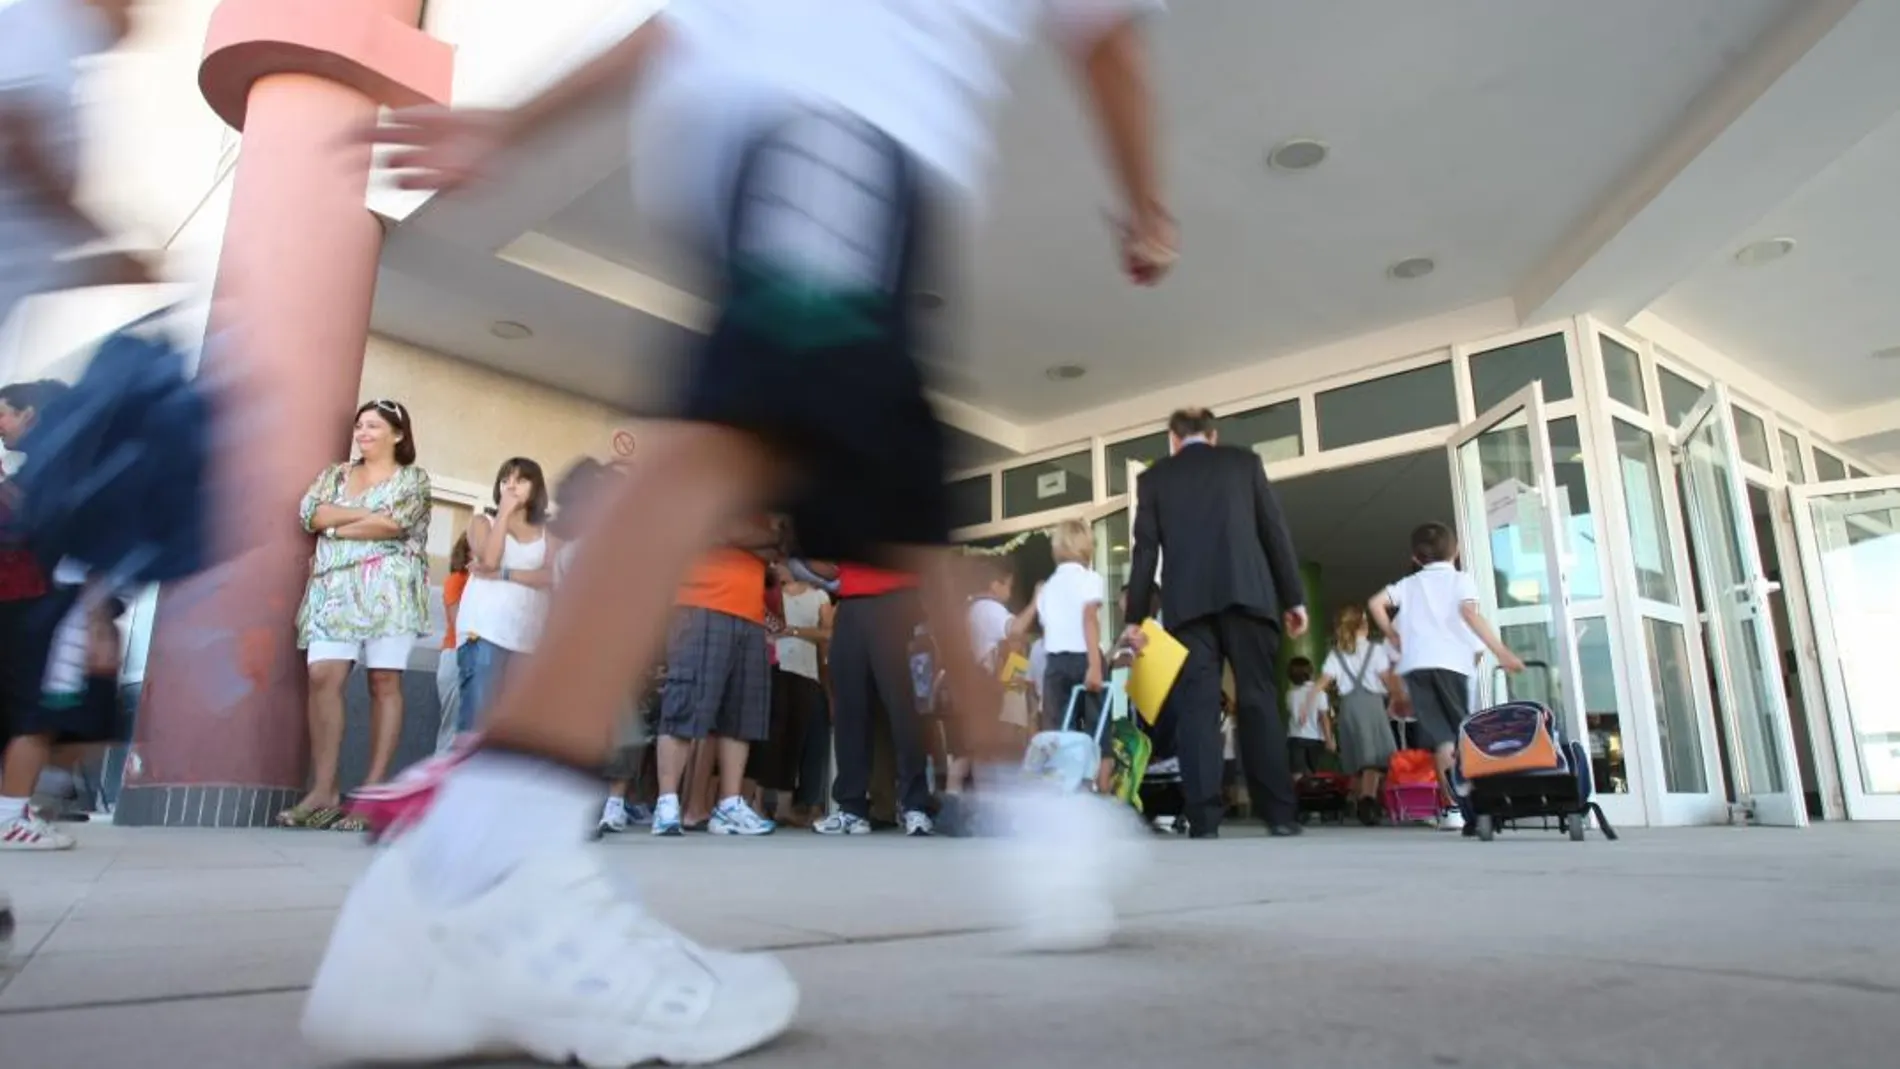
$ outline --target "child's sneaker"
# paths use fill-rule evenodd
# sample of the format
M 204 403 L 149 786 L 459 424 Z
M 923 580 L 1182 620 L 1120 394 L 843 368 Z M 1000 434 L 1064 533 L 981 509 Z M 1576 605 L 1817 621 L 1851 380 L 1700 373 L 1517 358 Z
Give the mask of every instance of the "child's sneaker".
M 917 810 L 904 812 L 903 819 L 903 824 L 905 835 L 913 837 L 929 837 L 935 833 L 935 825 L 928 813 Z
M 835 836 L 864 835 L 869 834 L 874 830 L 868 820 L 839 809 L 812 825 L 812 831 L 820 835 Z
M 708 823 L 707 832 L 716 835 L 760 836 L 772 834 L 776 829 L 776 823 L 758 814 L 744 799 L 735 797 L 726 800 L 717 806 Z
M 991 804 L 1002 809 L 999 822 L 1006 831 L 995 849 L 996 885 L 1008 896 L 1002 904 L 1009 916 L 1016 919 L 1018 945 L 1029 951 L 1081 951 L 1108 946 L 1118 926 L 1114 889 L 1146 856 L 1146 840 L 1132 811 L 1118 802 L 1089 794 L 1051 791 L 1026 785 L 1001 790 Z
M 301 1017 L 304 1038 L 334 1058 L 365 1062 L 429 1062 L 522 1054 L 550 1064 L 626 1067 L 651 1062 L 706 1064 L 724 1061 L 769 1041 L 789 1027 L 798 1003 L 798 985 L 772 956 L 708 951 L 660 923 L 616 887 L 594 852 L 575 845 L 558 846 L 520 865 L 471 901 L 443 906 L 418 893 L 412 836 L 403 838 L 374 861 L 346 899 Z
M 1463 832 L 1467 826 L 1463 813 L 1456 807 L 1448 810 L 1440 816 L 1437 826 L 1439 830 L 1451 832 Z
M 61 832 L 29 812 L 20 816 L 0 823 L 0 851 L 61 851 L 71 849 L 76 845 L 76 840 Z

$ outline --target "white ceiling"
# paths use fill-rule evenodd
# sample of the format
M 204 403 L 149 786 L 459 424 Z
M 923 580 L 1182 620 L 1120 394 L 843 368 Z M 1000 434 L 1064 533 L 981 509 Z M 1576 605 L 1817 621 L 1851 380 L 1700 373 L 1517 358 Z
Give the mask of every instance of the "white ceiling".
M 1900 345 L 1900 160 L 1900 119 L 1896 117 L 1821 171 L 1792 198 L 1776 208 L 1665 295 L 1654 307 L 1658 314 L 1763 374 L 1776 375 L 1793 363 L 1803 365 L 1804 391 L 1812 402 L 1830 408 L 1853 409 L 1879 399 L 1900 397 L 1900 359 L 1873 360 L 1872 353 Z M 1756 268 L 1737 265 L 1732 253 L 1752 241 L 1782 236 L 1794 237 L 1798 246 L 1788 257 Z
M 1070 84 L 1051 62 L 1027 63 L 1001 118 L 1001 160 L 990 210 L 960 238 L 970 252 L 940 320 L 958 362 L 937 381 L 967 431 L 1018 449 L 1034 425 L 1287 353 L 1506 296 L 1539 317 L 1619 306 L 1625 320 L 1661 295 L 1655 311 L 1824 408 L 1866 400 L 1855 384 L 1900 394 L 1900 364 L 1873 370 L 1863 352 L 1900 342 L 1888 297 L 1900 273 L 1882 264 L 1900 223 L 1888 200 L 1900 172 L 1900 136 L 1892 123 L 1840 158 L 1789 159 L 1758 151 L 1761 190 L 1694 170 L 1693 161 L 1739 145 L 1820 143 L 1773 136 L 1823 127 L 1838 142 L 1875 107 L 1892 117 L 1900 94 L 1852 93 L 1860 109 L 1830 127 L 1799 111 L 1839 90 L 1843 50 L 1872 50 L 1856 90 L 1900 82 L 1894 0 L 1437 0 L 1427 5 L 1368 0 L 1195 0 L 1157 24 L 1170 179 L 1185 240 L 1180 273 L 1158 292 L 1132 291 L 1117 278 L 1102 210 L 1113 203 Z M 376 329 L 623 405 L 641 406 L 663 395 L 665 359 L 689 334 L 628 306 L 641 274 L 692 290 L 692 280 L 663 262 L 629 205 L 623 127 L 602 119 L 578 128 L 484 195 L 428 204 L 391 233 Z M 615 265 L 628 278 L 590 293 L 495 258 L 494 251 L 530 232 Z M 1724 258 L 1752 235 L 1787 232 L 1802 242 L 1794 257 L 1749 276 Z M 1324 139 L 1332 155 L 1312 173 L 1284 174 L 1263 166 L 1266 148 L 1292 135 Z M 1383 276 L 1390 262 L 1421 254 L 1439 262 L 1431 277 L 1401 284 Z M 1704 264 L 1612 292 L 1631 264 Z M 530 342 L 500 343 L 486 331 L 493 319 L 515 319 L 536 329 Z M 1069 362 L 1090 368 L 1079 381 L 1051 382 L 1044 369 Z

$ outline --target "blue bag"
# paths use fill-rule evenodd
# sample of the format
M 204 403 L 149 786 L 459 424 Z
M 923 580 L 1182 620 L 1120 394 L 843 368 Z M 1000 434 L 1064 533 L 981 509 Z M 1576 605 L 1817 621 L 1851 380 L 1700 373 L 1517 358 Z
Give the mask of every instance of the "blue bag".
M 155 321 L 172 312 L 169 308 L 129 324 L 103 341 L 81 378 L 69 391 L 47 404 L 19 446 L 29 459 L 15 478 L 15 533 L 45 562 L 71 560 L 120 584 L 170 581 L 194 574 L 213 564 L 208 466 L 215 406 L 188 366 L 188 356 Z

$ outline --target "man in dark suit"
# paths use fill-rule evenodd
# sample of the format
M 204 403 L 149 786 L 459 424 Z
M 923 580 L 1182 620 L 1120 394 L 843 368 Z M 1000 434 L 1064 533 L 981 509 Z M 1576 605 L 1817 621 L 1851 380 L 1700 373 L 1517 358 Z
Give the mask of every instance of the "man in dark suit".
M 1128 612 L 1130 639 L 1138 641 L 1138 624 L 1155 612 L 1157 566 L 1165 559 L 1168 580 L 1160 608 L 1166 629 L 1187 647 L 1188 658 L 1167 703 L 1176 725 L 1186 815 L 1194 837 L 1216 836 L 1223 809 L 1221 786 L 1223 763 L 1220 710 L 1223 663 L 1230 665 L 1234 676 L 1238 751 L 1252 800 L 1274 836 L 1291 836 L 1301 832 L 1274 669 L 1282 634 L 1298 638 L 1307 627 L 1303 588 L 1291 536 L 1259 456 L 1248 450 L 1218 446 L 1214 415 L 1199 408 L 1175 412 L 1169 423 L 1171 455 L 1152 466 L 1138 480 Z

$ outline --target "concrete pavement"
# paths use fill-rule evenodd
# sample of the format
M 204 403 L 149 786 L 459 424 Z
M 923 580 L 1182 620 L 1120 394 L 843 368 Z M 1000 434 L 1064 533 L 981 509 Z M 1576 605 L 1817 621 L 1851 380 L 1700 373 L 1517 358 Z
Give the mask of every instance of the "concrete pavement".
M 780 949 L 806 989 L 800 1023 L 788 1038 L 738 1064 L 769 1069 L 1176 1066 L 1187 1069 L 1450 1067 L 1890 1067 L 1900 1056 L 1900 827 L 1831 825 L 1800 831 L 1720 828 L 1628 831 L 1618 844 L 1525 832 L 1485 845 L 1426 830 L 1325 828 L 1292 842 L 1231 833 L 1219 842 L 1158 841 L 1149 868 L 1130 876 L 1126 938 L 1109 952 L 1068 958 L 1008 955 L 979 886 L 982 843 L 884 836 L 836 841 L 790 832 L 765 840 L 620 838 L 599 847 L 636 878 L 660 914 L 709 943 Z M 314 832 L 150 830 L 87 825 L 78 850 L 60 855 L 0 854 L 0 886 L 12 891 L 21 927 L 12 960 L 0 971 L 0 1065 L 7 1069 L 257 1069 L 324 1065 L 295 1036 L 296 1011 L 337 902 L 370 853 L 356 837 Z

